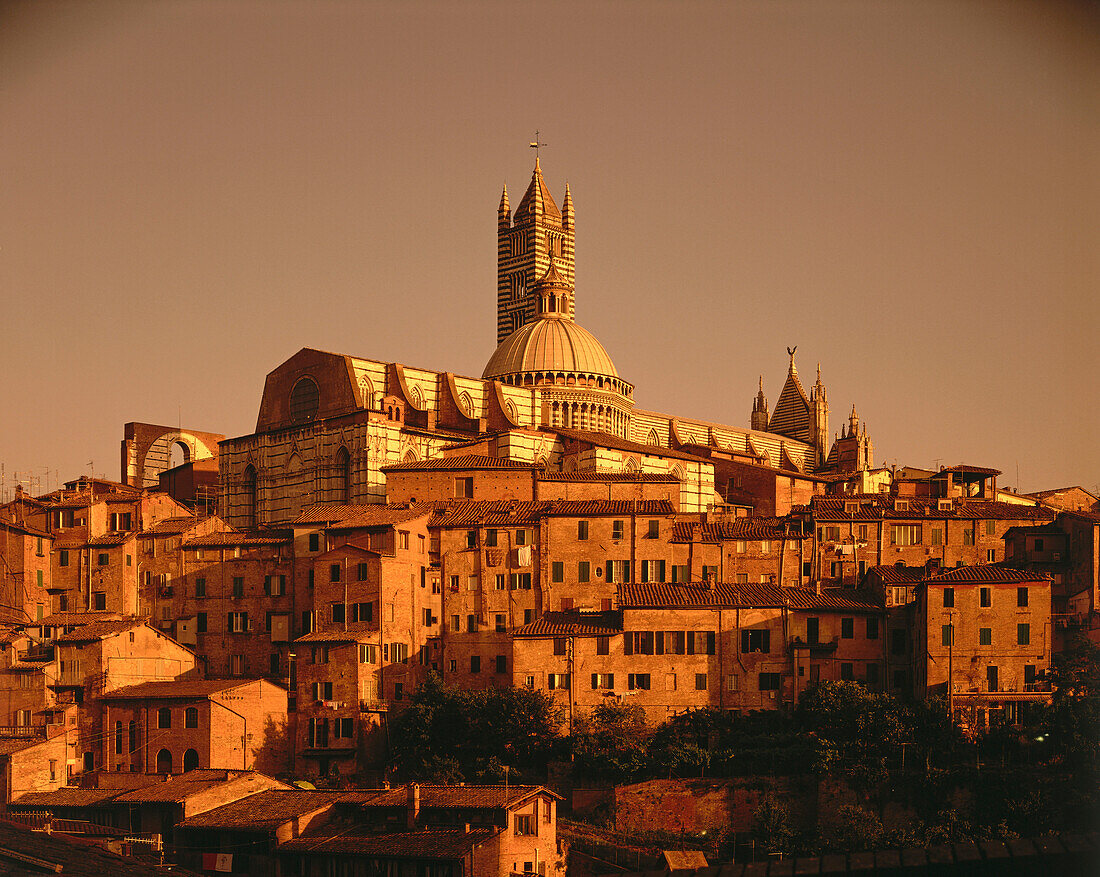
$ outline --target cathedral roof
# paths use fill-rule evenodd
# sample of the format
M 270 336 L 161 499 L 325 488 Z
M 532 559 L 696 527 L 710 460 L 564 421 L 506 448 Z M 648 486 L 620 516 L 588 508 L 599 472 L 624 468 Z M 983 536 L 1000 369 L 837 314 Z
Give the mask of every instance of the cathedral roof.
M 483 377 L 487 379 L 512 374 L 536 372 L 566 372 L 618 377 L 614 364 L 601 343 L 588 331 L 573 321 L 555 314 L 548 314 L 539 319 L 526 323 L 502 341 L 484 369 Z
M 532 207 L 548 215 L 560 218 L 561 214 L 552 197 L 543 179 L 538 159 L 536 158 L 535 166 L 530 184 L 515 212 L 515 217 L 520 217 L 531 211 Z
M 811 441 L 811 429 L 812 415 L 809 400 L 800 382 L 792 353 L 788 376 L 769 422 L 768 431 L 806 442 Z

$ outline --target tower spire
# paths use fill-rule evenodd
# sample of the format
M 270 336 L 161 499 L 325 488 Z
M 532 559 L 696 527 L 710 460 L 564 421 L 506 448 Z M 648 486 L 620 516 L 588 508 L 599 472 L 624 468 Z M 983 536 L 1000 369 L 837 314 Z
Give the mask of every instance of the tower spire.
M 506 182 L 503 188 L 501 200 L 498 209 L 498 227 L 502 229 L 507 229 L 511 226 L 510 207 Z

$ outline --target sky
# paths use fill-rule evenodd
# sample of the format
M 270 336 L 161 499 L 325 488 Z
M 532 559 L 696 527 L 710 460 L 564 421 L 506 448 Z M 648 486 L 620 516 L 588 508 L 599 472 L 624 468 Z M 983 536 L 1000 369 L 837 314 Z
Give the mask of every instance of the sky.
M 876 464 L 993 466 L 1023 492 L 1079 484 L 1100 493 L 1100 353 L 1100 12 L 1086 3 L 934 2 L 352 2 L 265 0 L 118 2 L 0 2 L 0 325 L 3 329 L 0 444 L 5 489 L 19 477 L 42 489 L 92 471 L 117 479 L 124 422 L 164 423 L 235 436 L 253 432 L 265 375 L 304 346 L 478 377 L 495 347 L 496 210 L 505 182 L 515 206 L 530 180 L 536 129 L 545 179 L 559 205 L 568 180 L 577 209 L 576 319 L 603 342 L 642 408 L 747 427 L 759 378 L 774 407 L 793 347 L 807 389 L 820 362 L 835 433 L 855 404 L 874 441 Z

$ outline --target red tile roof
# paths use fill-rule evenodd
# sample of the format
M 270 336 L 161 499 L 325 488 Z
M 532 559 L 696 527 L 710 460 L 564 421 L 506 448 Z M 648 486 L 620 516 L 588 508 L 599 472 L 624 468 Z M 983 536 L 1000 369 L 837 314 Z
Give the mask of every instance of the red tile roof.
M 794 539 L 798 540 L 811 538 L 810 534 L 802 532 L 801 523 L 772 517 L 759 517 L 753 516 L 724 521 L 704 522 L 678 522 L 675 526 L 671 542 L 693 542 L 714 543 L 731 540 L 744 541 L 781 541 L 785 539 Z
M 86 545 L 93 547 L 108 547 L 121 545 L 133 538 L 133 534 L 129 533 L 113 533 L 95 537 L 87 541 Z
M 340 830 L 340 826 L 326 826 L 279 845 L 279 850 L 308 854 L 339 854 L 379 858 L 456 860 L 465 857 L 473 847 L 491 838 L 500 829 L 490 828 L 473 828 L 468 832 L 458 829 L 426 829 L 418 831 L 387 834 L 351 833 Z M 369 827 L 357 827 L 359 832 L 370 832 Z
M 983 564 L 981 565 L 956 567 L 932 575 L 927 578 L 928 583 L 941 584 L 1012 584 L 1026 582 L 1049 582 L 1048 574 L 1040 572 L 1015 569 L 994 564 Z
M 339 520 L 330 524 L 329 529 L 335 530 L 364 528 L 393 525 L 424 517 L 431 513 L 432 507 L 427 504 L 414 504 L 410 506 L 387 506 L 383 505 L 362 507 L 359 514 Z
M 293 642 L 300 643 L 328 643 L 351 642 L 367 642 L 378 641 L 378 631 L 363 630 L 359 631 L 328 630 L 310 632 L 297 638 Z
M 676 514 L 677 509 L 668 499 L 651 500 L 556 500 L 549 503 L 544 513 L 548 516 L 571 516 L 588 517 L 617 515 L 626 516 L 633 514 L 645 516 L 659 516 Z
M 530 470 L 540 468 L 533 464 L 507 459 L 471 454 L 458 456 L 434 458 L 426 460 L 405 462 L 382 467 L 382 472 L 397 471 L 443 470 L 448 471 L 497 469 Z
M 163 782 L 155 783 L 120 795 L 114 800 L 127 803 L 160 803 L 181 802 L 190 796 L 207 790 L 219 784 L 242 778 L 261 779 L 272 785 L 267 787 L 290 789 L 288 785 L 271 779 L 253 771 L 237 770 L 197 769 L 183 774 L 170 776 Z
M 901 510 L 895 508 L 899 498 L 884 495 L 872 495 L 860 497 L 813 497 L 809 508 L 815 522 L 896 520 L 901 521 L 925 519 L 944 520 L 951 519 L 974 520 L 1020 520 L 1050 521 L 1054 519 L 1054 513 L 1048 509 L 996 501 L 962 499 L 953 501 L 951 508 L 940 510 L 938 499 L 900 498 L 908 506 Z M 858 510 L 847 512 L 849 504 L 859 503 Z M 801 506 L 797 511 L 804 512 L 807 507 Z
M 514 806 L 535 795 L 541 793 L 561 800 L 559 796 L 542 786 L 522 785 L 452 785 L 420 784 L 420 800 L 422 808 L 479 808 L 500 809 Z M 407 800 L 407 786 L 383 790 L 371 789 L 357 790 L 346 793 L 342 799 L 342 803 L 357 804 L 363 807 L 405 807 Z
M 220 680 L 178 680 L 141 683 L 103 693 L 100 698 L 107 700 L 116 699 L 199 699 L 209 697 L 220 692 L 251 684 L 257 681 L 253 679 L 222 679 Z
M 436 510 L 428 526 L 445 528 L 479 526 L 502 527 L 521 527 L 536 524 L 546 504 L 537 502 L 505 501 L 460 501 Z
M 87 624 L 92 622 L 121 620 L 122 616 L 117 612 L 65 612 L 51 613 L 39 621 L 30 622 L 27 626 L 52 626 L 56 627 Z
M 621 633 L 623 628 L 621 612 L 616 611 L 594 612 L 580 612 L 563 611 L 545 613 L 539 618 L 513 632 L 515 637 L 580 636 L 607 636 Z
M 903 585 L 914 584 L 924 579 L 926 570 L 923 566 L 913 567 L 900 564 L 893 565 L 877 565 L 869 568 L 866 574 L 877 576 L 885 585 Z
M 700 584 L 647 583 L 618 585 L 619 603 L 623 608 L 706 607 L 785 607 L 799 609 L 876 610 L 882 608 L 874 594 L 837 588 L 822 589 L 820 594 L 811 588 L 787 587 L 765 584 L 736 584 L 720 583 L 707 588 Z
M 537 480 L 551 482 L 597 482 L 630 483 L 634 482 L 655 483 L 679 483 L 678 479 L 672 474 L 642 473 L 593 472 L 588 471 L 560 472 L 544 472 L 537 474 Z
M 191 538 L 185 541 L 183 545 L 188 548 L 205 547 L 218 547 L 280 545 L 291 543 L 290 535 L 262 535 L 254 533 L 228 532 L 217 532 Z
M 323 503 L 313 505 L 304 510 L 292 523 L 297 524 L 326 524 L 356 516 L 362 512 L 366 504 L 347 504 Z
M 94 621 L 80 626 L 71 632 L 58 637 L 55 642 L 63 644 L 91 642 L 128 631 L 146 624 L 142 619 L 131 618 L 131 619 Z
M 149 528 L 138 534 L 143 538 L 149 538 L 155 536 L 177 535 L 185 532 L 193 526 L 201 522 L 201 519 L 192 515 L 162 519 Z
M 296 789 L 272 789 L 262 791 L 186 819 L 180 825 L 186 828 L 226 829 L 249 832 L 269 832 L 288 821 L 332 805 L 346 793 L 341 792 L 319 791 Z
M 47 865 L 29 866 L 23 863 L 9 861 L 2 866 L 3 873 L 14 875 L 39 874 L 51 870 L 69 877 L 102 877 L 107 874 L 116 877 L 153 877 L 164 874 L 163 870 L 133 858 L 115 855 L 96 843 L 55 833 L 49 834 L 0 821 L 0 848 Z

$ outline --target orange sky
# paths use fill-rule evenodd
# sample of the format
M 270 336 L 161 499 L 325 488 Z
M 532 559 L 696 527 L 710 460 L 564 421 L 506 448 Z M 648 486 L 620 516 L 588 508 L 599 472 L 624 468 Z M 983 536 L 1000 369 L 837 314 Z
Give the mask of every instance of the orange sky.
M 1094 4 L 921 2 L 435 3 L 399 2 L 33 2 L 0 4 L 0 254 L 5 376 L 0 393 L 0 456 L 10 488 L 13 471 L 69 478 L 94 470 L 116 479 L 122 424 L 132 419 L 239 435 L 252 431 L 265 375 L 303 345 L 477 376 L 494 349 L 496 208 L 505 180 L 516 203 L 531 174 L 530 138 L 541 128 L 545 177 L 559 203 L 568 179 L 577 208 L 577 319 L 602 340 L 643 408 L 747 426 L 759 374 L 774 406 L 793 344 L 804 377 L 821 362 L 835 432 L 855 401 L 876 445 L 876 462 L 918 466 L 964 462 L 1004 469 L 1003 483 L 1030 490 L 1076 484 L 1100 491 L 1097 280 L 1100 276 L 1100 29 Z

